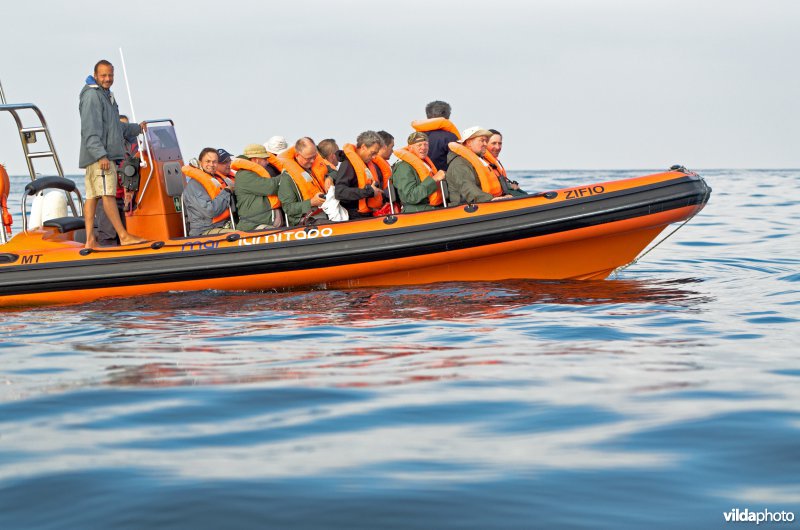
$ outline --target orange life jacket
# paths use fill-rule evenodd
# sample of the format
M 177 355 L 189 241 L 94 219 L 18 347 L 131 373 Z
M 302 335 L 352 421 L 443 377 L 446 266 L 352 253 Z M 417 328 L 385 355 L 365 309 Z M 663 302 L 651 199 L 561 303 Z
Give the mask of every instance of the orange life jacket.
M 447 145 L 451 151 L 467 160 L 473 167 L 477 174 L 483 191 L 490 194 L 495 197 L 503 196 L 503 189 L 497 174 L 490 170 L 488 166 L 484 164 L 480 157 L 468 148 L 457 142 L 451 142 Z
M 218 178 L 207 173 L 203 170 L 190 165 L 184 165 L 182 169 L 183 174 L 199 183 L 213 201 L 221 193 L 226 186 L 220 183 Z M 212 223 L 216 223 L 228 219 L 230 215 L 230 212 L 227 208 L 224 212 L 216 216 L 212 219 Z
M 412 122 L 411 125 L 416 131 L 424 132 L 428 132 L 436 130 L 445 130 L 453 133 L 460 140 L 461 136 L 459 131 L 453 123 L 447 118 L 440 117 L 438 118 L 432 118 L 424 120 L 417 120 Z
M 391 179 L 392 173 L 391 167 L 385 159 L 378 155 L 373 158 L 371 162 L 375 166 L 379 172 L 381 177 L 380 182 L 382 189 L 388 189 L 388 186 Z
M 395 156 L 399 159 L 411 165 L 418 175 L 421 182 L 435 174 L 438 170 L 430 158 L 426 156 L 424 161 L 405 147 L 394 151 Z M 433 206 L 443 205 L 443 201 L 440 186 L 437 185 L 436 191 L 428 196 L 429 204 Z
M 324 192 L 324 185 L 321 186 L 313 174 L 313 168 L 311 173 L 298 164 L 294 158 L 283 160 L 284 166 L 284 170 L 289 174 L 299 190 L 303 200 L 308 200 L 317 195 Z
M 280 173 L 284 169 L 283 162 L 278 156 L 268 152 L 267 162 L 272 166 Z
M 216 176 L 224 180 L 227 179 L 231 181 L 235 181 L 235 172 L 231 171 L 227 174 L 225 174 L 217 170 L 216 175 Z
M 240 158 L 233 158 L 231 168 L 237 171 L 242 170 L 248 170 L 253 172 L 264 178 L 272 178 L 268 171 L 263 167 L 249 160 Z M 279 208 L 281 205 L 280 201 L 276 195 L 269 195 L 268 198 L 270 204 L 273 209 Z
M 368 177 L 366 171 L 367 167 L 359 155 L 357 154 L 355 146 L 351 144 L 346 144 L 343 148 L 344 153 L 354 169 L 357 177 L 358 187 L 363 188 L 375 182 L 374 177 Z M 358 211 L 361 213 L 369 213 L 376 209 L 380 208 L 383 204 L 383 197 L 380 193 L 377 197 L 372 197 L 365 199 L 360 199 L 358 203 L 359 206 Z
M 2 217 L 2 224 L 5 228 L 7 234 L 11 236 L 11 227 L 13 220 L 11 213 L 8 211 L 7 200 L 10 189 L 10 180 L 7 172 L 4 166 L 0 163 L 0 209 Z
M 318 154 L 313 163 L 310 171 L 303 169 L 296 160 L 296 152 L 293 146 L 279 156 L 280 160 L 284 167 L 283 169 L 291 175 L 300 188 L 302 193 L 303 188 L 297 179 L 295 174 L 300 175 L 304 183 L 307 182 L 302 176 L 302 172 L 308 172 L 313 179 L 319 191 L 313 193 L 325 193 L 325 180 L 328 176 L 329 170 L 325 160 Z M 293 165 L 298 167 L 294 168 L 295 172 L 289 171 L 289 167 Z M 304 200 L 310 198 L 304 196 Z M 297 168 L 301 169 L 298 174 Z
M 507 175 L 505 169 L 498 159 L 487 150 L 484 156 L 485 160 L 496 167 L 494 169 L 490 168 L 497 175 L 507 179 Z

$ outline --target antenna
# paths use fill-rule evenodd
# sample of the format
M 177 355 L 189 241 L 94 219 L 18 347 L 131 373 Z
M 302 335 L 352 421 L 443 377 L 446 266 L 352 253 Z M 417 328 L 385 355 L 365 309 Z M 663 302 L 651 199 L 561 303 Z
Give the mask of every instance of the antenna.
M 119 49 L 125 81 L 130 104 L 133 122 L 138 123 L 135 112 L 127 74 L 123 51 L 121 47 Z
M 138 123 L 136 116 L 135 109 L 133 104 L 133 100 L 130 88 L 129 83 L 125 61 L 122 46 L 119 49 L 123 71 L 127 92 L 129 97 L 129 101 L 131 110 L 131 116 L 134 123 Z M 140 167 L 147 167 L 147 163 L 142 156 L 140 159 Z M 141 147 L 142 141 L 138 137 L 137 140 Z M 146 143 L 146 136 L 144 140 Z

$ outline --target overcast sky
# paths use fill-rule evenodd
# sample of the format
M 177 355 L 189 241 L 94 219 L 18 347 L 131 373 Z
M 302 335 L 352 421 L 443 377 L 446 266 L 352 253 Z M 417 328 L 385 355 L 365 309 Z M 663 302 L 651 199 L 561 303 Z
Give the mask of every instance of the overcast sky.
M 27 2 L 3 2 L 3 30 L 0 34 L 0 79 L 10 102 L 33 102 L 44 110 L 66 173 L 78 173 L 79 118 L 78 93 L 97 59 L 106 58 L 116 65 L 115 93 L 123 113 L 131 112 L 117 48 L 123 47 L 137 119 L 173 118 L 186 161 L 206 146 L 222 147 L 239 154 L 244 146 L 280 133 L 292 141 L 303 135 L 349 142 L 364 129 L 386 129 L 403 143 L 413 119 L 424 118 L 424 104 L 437 98 L 450 102 L 453 120 L 460 129 L 475 125 L 499 129 L 506 135 L 502 159 L 510 169 L 615 168 L 664 168 L 676 162 L 691 168 L 800 168 L 800 68 L 800 0 L 654 0 L 410 1 L 287 1 L 282 3 L 244 0 L 177 2 Z M 15 174 L 26 173 L 18 136 L 10 115 L 0 115 L 0 160 Z

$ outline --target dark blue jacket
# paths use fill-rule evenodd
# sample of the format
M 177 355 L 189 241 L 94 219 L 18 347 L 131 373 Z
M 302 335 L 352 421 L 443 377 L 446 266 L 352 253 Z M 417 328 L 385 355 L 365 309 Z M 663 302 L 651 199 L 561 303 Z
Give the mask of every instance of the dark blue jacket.
M 429 140 L 429 153 L 428 155 L 438 170 L 447 170 L 448 164 L 447 157 L 449 153 L 448 143 L 458 141 L 457 136 L 449 131 L 441 130 L 434 130 L 427 133 Z

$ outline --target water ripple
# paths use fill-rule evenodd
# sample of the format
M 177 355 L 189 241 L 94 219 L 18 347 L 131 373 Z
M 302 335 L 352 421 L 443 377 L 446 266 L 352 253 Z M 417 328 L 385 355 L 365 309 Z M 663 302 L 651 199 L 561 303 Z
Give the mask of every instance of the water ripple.
M 703 212 L 634 266 L 603 282 L 509 281 L 368 289 L 246 293 L 172 293 L 64 307 L 0 312 L 0 528 L 100 527 L 485 528 L 573 527 L 660 528 L 721 526 L 723 513 L 734 507 L 797 511 L 800 413 L 800 366 L 797 355 L 799 256 L 800 171 L 704 171 L 715 192 Z M 525 188 L 543 190 L 637 175 L 635 171 L 553 171 L 515 174 Z

